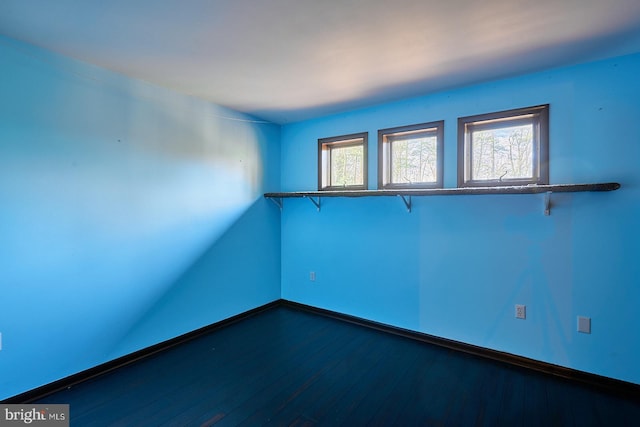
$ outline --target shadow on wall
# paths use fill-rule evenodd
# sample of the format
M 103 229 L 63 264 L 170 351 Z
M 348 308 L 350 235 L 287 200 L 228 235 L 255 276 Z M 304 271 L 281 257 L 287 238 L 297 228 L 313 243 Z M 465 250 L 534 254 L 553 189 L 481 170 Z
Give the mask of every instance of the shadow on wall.
M 123 337 L 109 359 L 113 359 L 140 349 L 216 322 L 280 298 L 280 214 L 277 207 L 261 197 L 219 238 L 193 263 L 165 293 L 159 297 Z

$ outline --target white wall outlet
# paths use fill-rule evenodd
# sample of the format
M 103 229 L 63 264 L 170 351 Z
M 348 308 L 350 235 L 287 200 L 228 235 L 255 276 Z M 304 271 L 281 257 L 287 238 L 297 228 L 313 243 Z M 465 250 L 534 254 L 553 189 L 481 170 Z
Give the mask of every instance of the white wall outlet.
M 316 273 L 313 271 L 311 271 L 309 275 L 309 280 L 313 282 L 316 281 Z
M 515 317 L 518 319 L 526 319 L 526 306 L 524 305 L 516 304 L 515 307 Z
M 577 319 L 577 331 L 583 333 L 590 334 L 591 332 L 591 318 L 582 316 L 578 316 Z

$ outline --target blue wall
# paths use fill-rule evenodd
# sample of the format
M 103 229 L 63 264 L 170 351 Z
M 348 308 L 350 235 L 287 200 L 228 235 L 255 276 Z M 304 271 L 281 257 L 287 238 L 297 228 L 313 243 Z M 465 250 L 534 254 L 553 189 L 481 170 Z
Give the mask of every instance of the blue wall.
M 230 110 L 0 37 L 0 308 L 0 331 L 3 340 L 0 355 L 0 400 L 158 342 L 280 298 L 280 223 L 278 210 L 262 198 L 262 192 L 278 190 L 280 126 L 258 122 Z
M 636 315 L 640 294 L 639 242 L 640 192 L 640 134 L 635 130 L 640 113 L 640 54 L 483 84 L 284 126 L 282 130 L 281 186 L 283 191 L 316 190 L 317 138 L 369 131 L 369 188 L 376 188 L 377 129 L 445 119 L 445 187 L 456 187 L 457 117 L 550 103 L 550 179 L 552 183 L 621 182 L 622 189 L 609 193 L 577 193 L 553 196 L 552 216 L 543 216 L 543 195 L 448 196 L 413 198 L 413 213 L 407 213 L 401 200 L 394 198 L 323 198 L 321 213 L 305 199 L 286 199 L 282 217 L 282 298 L 476 345 L 640 384 L 640 316 Z M 592 317 L 592 335 L 576 333 L 577 315 Z M 514 304 L 527 304 L 527 320 L 514 319 Z M 316 272 L 316 282 L 309 281 L 309 272 Z

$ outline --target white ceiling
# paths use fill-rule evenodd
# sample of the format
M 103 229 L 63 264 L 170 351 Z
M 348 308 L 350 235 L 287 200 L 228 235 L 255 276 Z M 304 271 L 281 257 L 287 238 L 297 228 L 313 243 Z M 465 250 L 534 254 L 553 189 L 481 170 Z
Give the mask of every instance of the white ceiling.
M 27 42 L 85 61 L 282 124 L 383 102 L 542 69 L 640 51 L 640 0 L 248 0 L 0 0 L 0 34 Z

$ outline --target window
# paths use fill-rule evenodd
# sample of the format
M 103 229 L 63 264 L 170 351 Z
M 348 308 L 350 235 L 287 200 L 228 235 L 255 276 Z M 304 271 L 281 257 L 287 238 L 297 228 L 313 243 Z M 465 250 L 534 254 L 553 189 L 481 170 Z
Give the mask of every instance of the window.
M 368 133 L 360 133 L 336 137 L 320 139 L 318 141 L 318 190 L 355 190 L 367 188 L 367 147 Z
M 443 167 L 443 135 L 444 121 L 386 129 L 378 131 L 378 152 L 379 156 L 378 185 L 380 189 L 399 188 L 427 188 L 442 187 Z
M 458 122 L 458 187 L 542 184 L 548 184 L 549 179 L 548 162 L 548 105 L 539 106 L 460 118 Z

